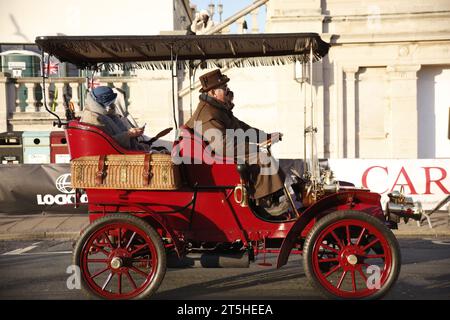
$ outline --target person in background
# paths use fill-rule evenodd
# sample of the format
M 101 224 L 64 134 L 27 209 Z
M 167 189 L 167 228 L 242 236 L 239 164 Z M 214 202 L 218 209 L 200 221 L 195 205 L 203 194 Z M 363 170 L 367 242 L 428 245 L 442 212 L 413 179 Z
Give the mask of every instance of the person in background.
M 191 33 L 188 34 L 191 34 L 202 35 L 209 31 L 214 25 L 214 24 L 207 10 L 202 10 L 199 12 L 197 12 L 190 28 Z

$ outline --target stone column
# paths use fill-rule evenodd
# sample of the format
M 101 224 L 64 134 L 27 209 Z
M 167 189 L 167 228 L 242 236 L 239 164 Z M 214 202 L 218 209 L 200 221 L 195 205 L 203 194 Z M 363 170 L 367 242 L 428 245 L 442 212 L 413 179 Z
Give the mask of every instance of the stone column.
M 8 92 L 8 84 L 9 84 L 11 80 L 9 74 L 5 73 L 0 73 L 0 132 L 4 132 L 8 131 L 8 114 L 10 109 L 8 104 L 9 104 L 10 99 Z
M 330 130 L 330 158 L 344 158 L 344 134 L 345 134 L 343 122 L 344 118 L 343 105 L 344 107 L 344 82 L 343 78 L 344 72 L 341 65 L 339 63 L 336 63 L 332 66 L 333 68 L 332 74 L 336 76 L 330 81 L 334 81 L 334 84 L 330 90 Z
M 345 110 L 346 110 L 345 117 L 346 128 L 345 129 L 345 143 L 344 150 L 346 150 L 345 155 L 346 158 L 355 158 L 356 154 L 356 113 L 356 105 L 355 98 L 356 100 L 355 87 L 355 75 L 359 68 L 360 67 L 355 66 L 350 67 L 344 67 L 343 69 L 345 76 L 346 93 Z
M 251 12 L 251 18 L 252 22 L 251 33 L 259 33 L 258 17 L 259 11 L 259 7 Z
M 324 88 L 323 69 L 323 65 L 322 61 L 318 61 L 313 64 L 313 78 L 314 92 L 313 94 L 315 114 L 314 116 L 315 120 L 314 126 L 317 127 L 318 131 L 316 135 L 317 150 L 317 154 L 319 158 L 324 158 L 325 152 L 325 138 L 324 115 Z M 308 66 L 309 69 L 309 63 Z
M 73 111 L 78 112 L 80 112 L 81 111 L 79 95 L 79 88 L 80 84 L 78 82 L 74 82 L 70 84 L 70 85 L 72 92 L 72 101 L 74 105 L 75 110 Z
M 35 83 L 31 82 L 24 83 L 27 90 L 27 96 L 26 103 L 27 105 L 25 111 L 28 112 L 35 112 L 36 110 L 36 101 L 35 92 L 34 87 L 35 89 Z
M 392 143 L 391 158 L 417 158 L 418 154 L 417 136 L 418 132 L 417 93 L 417 73 L 420 69 L 422 65 L 394 65 L 387 66 L 387 70 L 389 85 L 389 97 L 392 116 L 391 130 L 392 136 Z
M 55 85 L 55 90 L 58 92 L 56 102 L 57 104 L 55 110 L 63 111 L 64 109 L 64 88 L 65 84 L 62 82 L 56 82 Z

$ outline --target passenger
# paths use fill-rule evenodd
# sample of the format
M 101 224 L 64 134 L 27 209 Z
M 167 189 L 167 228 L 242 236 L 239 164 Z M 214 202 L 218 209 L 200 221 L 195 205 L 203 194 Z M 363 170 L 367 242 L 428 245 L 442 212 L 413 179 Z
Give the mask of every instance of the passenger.
M 232 154 L 237 162 L 251 164 L 251 182 L 253 188 L 250 192 L 258 205 L 271 215 L 276 216 L 286 212 L 289 206 L 286 200 L 280 202 L 280 197 L 284 194 L 283 189 L 285 176 L 277 164 L 275 159 L 268 154 L 257 149 L 255 143 L 268 140 L 275 142 L 281 139 L 282 133 L 267 134 L 263 131 L 252 127 L 234 116 L 232 110 L 234 106 L 233 101 L 234 94 L 228 87 L 229 78 L 217 69 L 203 75 L 199 79 L 202 85 L 199 105 L 191 118 L 187 121 L 186 126 L 201 134 L 208 142 L 215 154 L 226 156 Z M 253 130 L 253 135 L 245 135 L 249 138 L 241 141 L 240 145 L 235 140 L 235 136 L 229 137 L 229 129 L 235 131 L 241 129 L 247 133 Z M 209 136 L 215 129 L 222 136 L 218 138 Z M 269 166 L 273 171 L 266 171 Z M 253 142 L 253 150 L 249 145 Z
M 130 150 L 136 150 L 149 151 L 150 147 L 148 144 L 139 142 L 137 138 L 142 136 L 144 132 L 144 127 L 132 127 L 128 121 L 123 121 L 123 118 L 116 113 L 115 101 L 117 96 L 110 87 L 104 86 L 100 86 L 92 90 L 87 94 L 85 106 L 80 121 L 86 123 L 94 125 L 100 128 L 112 137 L 123 147 Z

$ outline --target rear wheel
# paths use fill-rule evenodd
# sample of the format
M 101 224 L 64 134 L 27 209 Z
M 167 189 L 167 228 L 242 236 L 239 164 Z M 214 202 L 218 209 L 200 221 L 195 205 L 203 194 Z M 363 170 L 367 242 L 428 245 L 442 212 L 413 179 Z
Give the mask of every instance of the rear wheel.
M 399 274 L 401 261 L 399 245 L 393 233 L 378 219 L 363 212 L 353 211 L 337 211 L 322 218 L 311 230 L 305 241 L 303 256 L 304 269 L 313 286 L 327 297 L 345 299 L 375 299 L 380 298 L 388 292 L 395 282 Z
M 126 214 L 114 214 L 97 220 L 87 227 L 76 244 L 74 252 L 73 261 L 80 269 L 83 289 L 97 297 L 107 299 L 140 299 L 148 297 L 156 291 L 165 275 L 166 269 L 166 255 L 162 241 L 158 233 L 145 221 L 137 217 Z

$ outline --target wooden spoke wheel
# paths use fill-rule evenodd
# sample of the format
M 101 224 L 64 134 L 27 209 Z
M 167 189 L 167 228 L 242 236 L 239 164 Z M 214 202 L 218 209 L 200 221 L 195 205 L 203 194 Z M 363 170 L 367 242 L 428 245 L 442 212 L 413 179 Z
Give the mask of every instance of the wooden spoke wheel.
M 76 244 L 73 259 L 74 264 L 80 268 L 82 285 L 85 290 L 96 297 L 107 299 L 140 299 L 148 297 L 156 291 L 165 275 L 166 269 L 166 255 L 162 241 L 158 233 L 145 221 L 137 217 L 126 214 L 113 214 L 97 220 L 87 227 Z
M 317 222 L 306 239 L 303 252 L 303 258 L 305 271 L 313 286 L 326 296 L 331 298 L 348 299 L 373 299 L 380 298 L 386 294 L 396 281 L 400 271 L 401 260 L 398 242 L 392 232 L 378 219 L 363 212 L 353 211 L 337 211 L 326 216 Z

